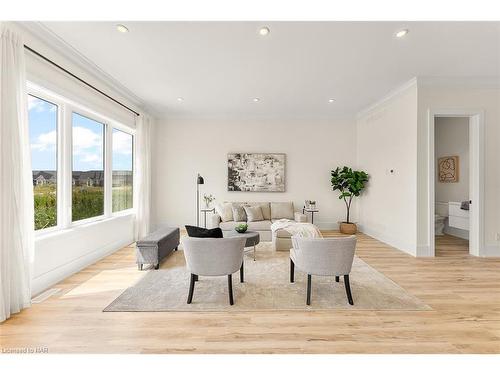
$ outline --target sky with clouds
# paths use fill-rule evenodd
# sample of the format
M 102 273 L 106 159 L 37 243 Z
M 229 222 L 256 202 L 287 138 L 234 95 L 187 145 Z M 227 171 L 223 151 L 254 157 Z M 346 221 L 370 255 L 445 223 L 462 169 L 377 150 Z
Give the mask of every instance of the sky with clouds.
M 29 96 L 29 111 L 30 137 L 32 157 L 32 170 L 56 170 L 56 145 L 57 135 L 56 131 L 57 115 L 57 106 L 53 104 L 34 97 Z M 73 146 L 73 170 L 78 171 L 103 170 L 103 149 L 104 141 L 103 132 L 104 128 L 103 124 L 73 112 L 72 118 Z M 132 170 L 132 136 L 113 128 L 113 155 L 112 160 L 113 170 Z

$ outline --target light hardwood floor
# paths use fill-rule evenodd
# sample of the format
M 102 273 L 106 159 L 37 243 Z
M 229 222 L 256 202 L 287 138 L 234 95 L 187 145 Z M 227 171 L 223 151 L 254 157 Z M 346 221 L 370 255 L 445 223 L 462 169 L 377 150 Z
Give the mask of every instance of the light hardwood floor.
M 13 317 L 0 326 L 0 344 L 1 348 L 47 347 L 50 353 L 76 352 L 81 353 L 500 353 L 500 259 L 487 259 L 471 257 L 463 250 L 464 243 L 447 237 L 438 238 L 437 245 L 438 258 L 416 259 L 360 233 L 356 255 L 432 307 L 434 311 L 350 311 L 215 313 L 184 312 L 166 313 L 102 313 L 102 309 L 143 274 L 135 269 L 133 247 L 124 248 L 58 284 L 61 292 Z

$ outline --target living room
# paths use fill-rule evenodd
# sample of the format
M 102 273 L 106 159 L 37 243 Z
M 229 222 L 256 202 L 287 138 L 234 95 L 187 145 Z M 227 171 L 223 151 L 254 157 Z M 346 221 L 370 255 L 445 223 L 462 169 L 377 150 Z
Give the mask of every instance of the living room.
M 500 23 L 494 19 L 435 21 L 425 17 L 342 19 L 253 17 L 185 17 L 169 19 L 106 16 L 101 21 L 87 14 L 77 21 L 63 14 L 56 20 L 46 16 L 8 17 L 1 21 L 1 177 L 1 300 L 0 346 L 6 358 L 21 354 L 182 354 L 499 354 L 500 260 L 498 141 L 500 134 Z M 460 186 L 461 192 L 447 197 L 442 191 Z M 458 145 L 458 126 L 466 138 Z

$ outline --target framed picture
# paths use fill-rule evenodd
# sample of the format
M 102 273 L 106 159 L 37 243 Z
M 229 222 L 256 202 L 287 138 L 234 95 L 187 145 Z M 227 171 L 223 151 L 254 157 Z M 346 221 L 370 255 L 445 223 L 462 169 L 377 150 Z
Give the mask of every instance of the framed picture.
M 285 154 L 281 153 L 229 153 L 227 158 L 228 168 L 228 191 L 265 192 L 285 192 Z
M 439 182 L 448 183 L 453 183 L 459 181 L 459 156 L 448 156 L 446 157 L 442 157 L 438 159 L 438 172 Z

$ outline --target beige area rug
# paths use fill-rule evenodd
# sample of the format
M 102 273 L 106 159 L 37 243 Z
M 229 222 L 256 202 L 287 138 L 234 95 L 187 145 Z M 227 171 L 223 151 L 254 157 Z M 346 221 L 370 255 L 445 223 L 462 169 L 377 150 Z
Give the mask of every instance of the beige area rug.
M 262 243 L 257 246 L 257 260 L 253 261 L 251 252 L 245 254 L 245 283 L 239 283 L 239 271 L 233 275 L 234 306 L 228 304 L 227 277 L 200 277 L 195 286 L 193 301 L 190 305 L 186 304 L 190 275 L 185 266 L 184 254 L 181 250 L 173 253 L 163 262 L 160 269 L 147 271 L 137 283 L 127 289 L 106 308 L 104 312 L 153 312 L 176 311 L 249 311 L 276 310 L 300 310 L 304 311 L 325 310 L 432 310 L 427 305 L 357 257 L 355 258 L 350 278 L 354 306 L 348 305 L 342 276 L 337 284 L 333 277 L 312 276 L 312 298 L 310 307 L 306 305 L 306 282 L 307 276 L 296 268 L 295 275 L 295 283 L 289 283 L 289 252 L 272 252 L 270 243 Z

